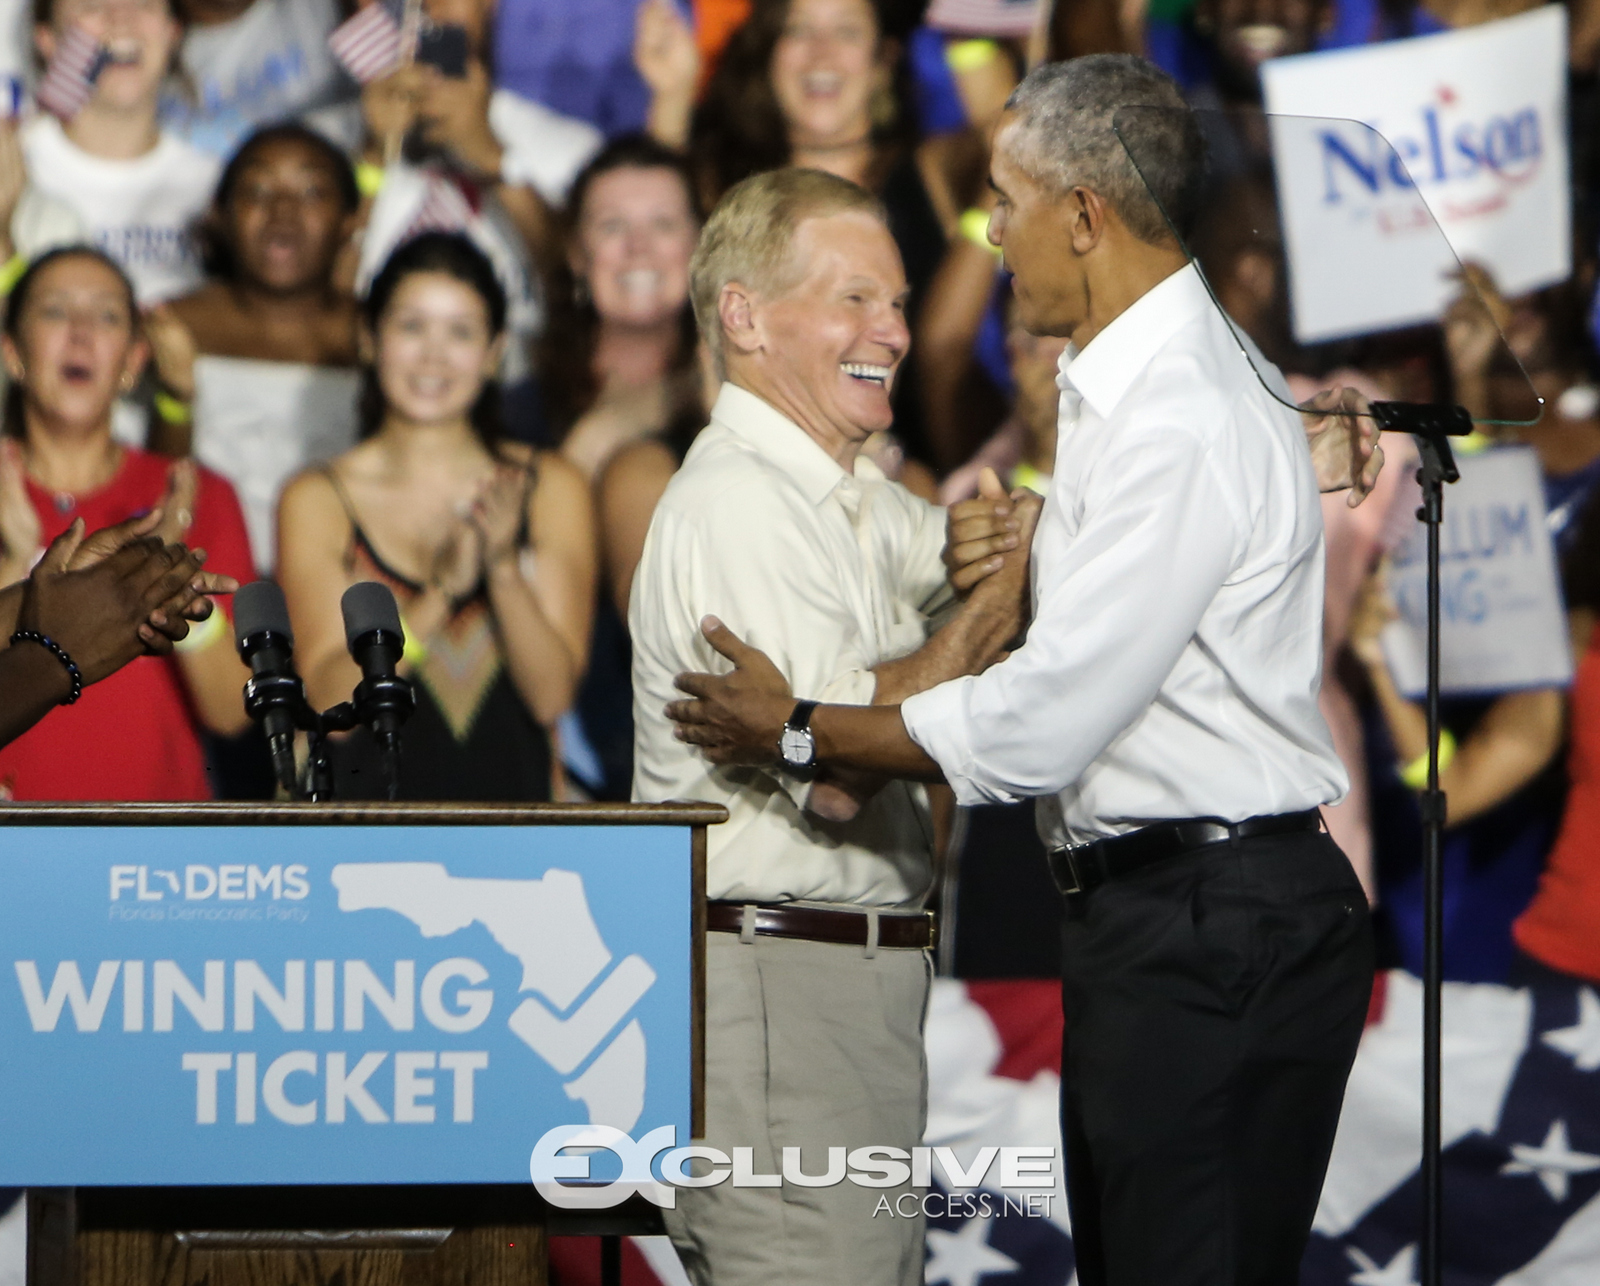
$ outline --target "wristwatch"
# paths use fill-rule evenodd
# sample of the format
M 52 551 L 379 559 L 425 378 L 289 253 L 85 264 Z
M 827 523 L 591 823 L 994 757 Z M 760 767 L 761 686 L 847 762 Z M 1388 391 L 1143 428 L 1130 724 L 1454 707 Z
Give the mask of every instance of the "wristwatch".
M 816 774 L 816 740 L 808 725 L 818 701 L 800 701 L 796 705 L 780 735 L 778 746 L 781 763 L 786 771 L 800 780 L 809 780 Z

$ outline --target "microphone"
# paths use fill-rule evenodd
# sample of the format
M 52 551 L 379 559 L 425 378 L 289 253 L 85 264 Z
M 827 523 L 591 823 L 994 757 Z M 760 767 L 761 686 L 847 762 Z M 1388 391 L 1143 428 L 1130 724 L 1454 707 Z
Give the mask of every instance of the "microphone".
M 296 786 L 294 739 L 298 713 L 305 703 L 303 686 L 292 664 L 293 636 L 284 596 L 278 585 L 269 581 L 255 581 L 240 588 L 233 600 L 236 645 L 241 658 L 251 667 L 251 676 L 244 688 L 244 704 L 251 718 L 264 726 L 276 778 L 286 791 L 293 793 Z
M 386 586 L 376 582 L 361 582 L 350 587 L 340 599 L 348 647 L 363 676 L 352 697 L 359 720 L 371 729 L 383 754 L 390 798 L 398 798 L 399 726 L 414 711 L 415 699 L 411 684 L 396 673 L 404 648 L 405 638 L 394 596 Z

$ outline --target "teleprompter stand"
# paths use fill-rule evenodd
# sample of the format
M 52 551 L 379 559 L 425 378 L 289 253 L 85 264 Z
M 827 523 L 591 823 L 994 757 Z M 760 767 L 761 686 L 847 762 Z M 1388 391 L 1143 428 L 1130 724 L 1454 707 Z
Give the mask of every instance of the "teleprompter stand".
M 1439 1286 L 1441 1280 L 1442 1204 L 1441 1137 L 1442 917 L 1442 835 L 1447 813 L 1446 795 L 1439 789 L 1441 592 L 1440 549 L 1444 486 L 1460 478 L 1447 438 L 1473 433 L 1471 417 L 1462 407 L 1374 401 L 1371 413 L 1382 430 L 1411 434 L 1422 460 L 1417 475 L 1423 502 L 1416 515 L 1426 528 L 1426 711 L 1428 750 L 1427 786 L 1419 799 L 1423 826 L 1424 934 L 1423 1096 L 1422 1149 L 1423 1231 L 1421 1242 L 1421 1286 Z

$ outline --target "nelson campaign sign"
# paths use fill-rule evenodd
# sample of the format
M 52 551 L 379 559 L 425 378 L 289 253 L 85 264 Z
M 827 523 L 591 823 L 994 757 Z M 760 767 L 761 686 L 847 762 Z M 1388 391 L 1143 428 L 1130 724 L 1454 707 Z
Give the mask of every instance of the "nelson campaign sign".
M 1521 16 L 1452 32 L 1360 48 L 1271 60 L 1262 69 L 1288 260 L 1295 337 L 1305 344 L 1435 320 L 1459 287 L 1453 275 L 1459 258 L 1486 266 L 1504 294 L 1517 294 L 1561 280 L 1570 273 L 1569 169 L 1566 136 L 1566 11 L 1561 5 L 1545 5 Z

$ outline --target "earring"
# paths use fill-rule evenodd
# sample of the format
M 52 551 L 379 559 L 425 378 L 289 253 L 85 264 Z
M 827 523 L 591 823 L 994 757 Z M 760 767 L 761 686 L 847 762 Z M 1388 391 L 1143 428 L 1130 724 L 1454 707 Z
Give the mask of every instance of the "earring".
M 869 105 L 869 113 L 874 130 L 879 132 L 888 130 L 896 123 L 899 113 L 899 107 L 892 86 L 886 83 L 881 83 L 873 92 Z
M 119 383 L 120 391 L 125 394 L 131 392 L 135 385 L 135 381 L 134 377 L 125 373 Z

